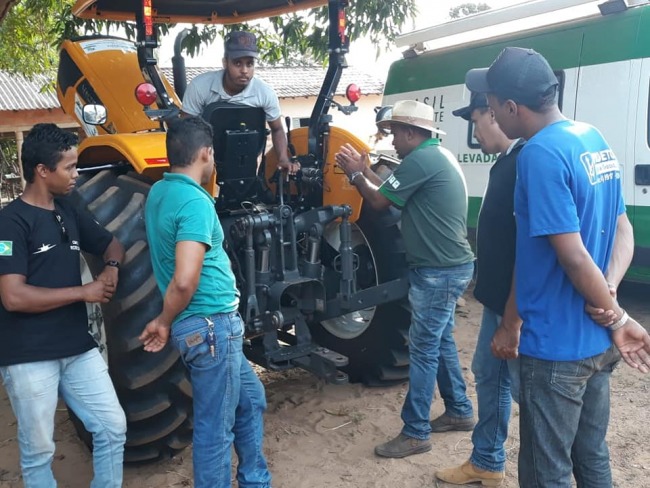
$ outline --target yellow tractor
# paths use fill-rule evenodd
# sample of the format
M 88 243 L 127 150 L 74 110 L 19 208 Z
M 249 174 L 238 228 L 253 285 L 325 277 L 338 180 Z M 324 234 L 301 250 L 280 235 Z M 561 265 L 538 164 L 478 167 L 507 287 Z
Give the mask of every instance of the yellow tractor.
M 217 166 L 210 190 L 216 197 L 216 209 L 226 237 L 225 247 L 230 257 L 241 295 L 240 312 L 246 323 L 247 337 L 245 348 L 248 359 L 269 369 L 304 368 L 332 382 L 361 381 L 376 385 L 405 381 L 408 374 L 408 328 L 411 316 L 405 303 L 408 285 L 397 210 L 377 212 L 367 206 L 342 171 L 335 166 L 334 155 L 344 142 L 367 151 L 366 145 L 352 134 L 331 125 L 331 107 L 351 111 L 332 100 L 342 72 L 349 43 L 345 28 L 345 0 L 118 0 L 78 0 L 72 11 L 81 18 L 136 21 L 136 42 L 108 36 L 79 37 L 62 43 L 56 91 L 64 111 L 76 117 L 86 134 L 79 146 L 80 179 L 74 197 L 84 202 L 97 219 L 120 239 L 127 251 L 115 300 L 93 315 L 105 340 L 110 372 L 128 419 L 126 461 L 146 461 L 186 447 L 191 440 L 192 418 L 191 388 L 187 373 L 176 351 L 170 345 L 157 355 L 144 352 L 137 338 L 146 323 L 160 311 L 162 300 L 153 278 L 142 211 L 150 187 L 168 167 L 165 146 L 165 122 L 179 115 L 185 78 L 182 62 L 174 66 L 176 93 L 158 68 L 155 56 L 157 23 L 235 23 L 328 4 L 329 11 L 329 68 L 307 126 L 289 130 L 291 156 L 301 162 L 301 173 L 287 181 L 279 172 L 274 151 L 265 154 L 266 129 L 261 109 L 219 103 L 208 106 L 202 116 L 213 125 Z M 102 265 L 88 256 L 90 271 L 95 273 Z

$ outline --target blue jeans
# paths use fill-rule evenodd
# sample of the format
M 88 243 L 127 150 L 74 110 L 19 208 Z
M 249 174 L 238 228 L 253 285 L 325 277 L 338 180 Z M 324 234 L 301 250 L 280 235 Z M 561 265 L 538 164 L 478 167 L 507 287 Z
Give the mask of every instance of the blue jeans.
M 478 420 L 472 435 L 473 450 L 470 459 L 473 465 L 483 470 L 495 472 L 500 472 L 505 470 L 506 455 L 504 445 L 507 438 L 512 399 L 518 399 L 519 387 L 519 359 L 507 361 L 496 358 L 491 352 L 491 341 L 501 321 L 501 317 L 488 308 L 484 308 L 482 320 L 472 365 L 472 370 L 476 383 L 478 410 Z
M 271 478 L 263 453 L 263 414 L 266 408 L 266 402 L 264 388 L 243 354 L 243 324 L 238 312 L 224 314 L 216 314 L 209 317 L 213 322 L 216 341 L 214 357 L 206 340 L 209 330 L 207 318 L 192 316 L 174 324 L 171 332 L 173 344 L 179 351 L 182 359 L 190 372 L 193 394 L 194 423 L 193 448 L 194 488 L 226 488 L 231 486 L 231 449 L 233 442 L 238 458 L 237 479 L 240 487 L 270 487 Z
M 19 364 L 0 367 L 0 372 L 18 424 L 18 437 L 24 488 L 54 488 L 56 484 L 51 467 L 55 446 L 53 438 L 55 415 L 59 393 L 73 412 L 77 415 L 92 436 L 94 477 L 91 484 L 92 488 L 118 488 L 122 486 L 124 445 L 126 438 L 126 419 L 118 400 L 105 363 L 97 349 L 94 348 L 80 355 L 61 359 Z
M 574 475 L 578 488 L 611 488 L 612 482 L 608 448 L 605 439 L 609 420 L 610 404 L 609 382 L 611 374 L 621 357 L 613 346 L 602 354 L 579 361 L 548 361 L 521 355 L 520 429 L 519 480 L 520 486 L 527 488 L 567 488 L 571 486 L 571 475 Z
M 472 405 L 466 395 L 466 387 L 462 374 L 455 342 L 452 334 L 456 301 L 465 291 L 473 275 L 473 263 L 446 268 L 433 268 L 423 267 L 410 269 L 410 277 L 409 301 L 411 306 L 412 318 L 409 333 L 409 354 L 410 358 L 409 381 L 409 390 L 402 409 L 401 417 L 404 423 L 402 433 L 410 437 L 423 440 L 429 438 L 431 431 L 429 421 L 436 380 L 444 402 L 446 414 L 453 417 L 464 418 L 473 416 Z

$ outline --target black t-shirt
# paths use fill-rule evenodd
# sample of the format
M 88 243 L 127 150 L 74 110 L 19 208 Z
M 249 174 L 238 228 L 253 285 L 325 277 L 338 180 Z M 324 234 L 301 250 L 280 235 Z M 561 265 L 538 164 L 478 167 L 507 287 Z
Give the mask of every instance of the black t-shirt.
M 477 229 L 476 246 L 477 260 L 477 274 L 474 292 L 475 298 L 485 306 L 499 315 L 503 315 L 511 286 L 515 260 L 516 228 L 514 212 L 514 191 L 516 179 L 516 159 L 524 141 L 519 141 L 510 152 L 499 157 L 490 171 L 488 184 L 479 215 Z
M 28 285 L 46 288 L 61 288 L 81 285 L 80 260 L 80 250 L 94 254 L 101 255 L 112 240 L 112 234 L 99 225 L 88 211 L 76 208 L 67 199 L 56 199 L 54 211 L 29 205 L 19 198 L 0 211 L 0 275 L 11 274 L 25 275 Z M 85 303 L 79 302 L 41 313 L 8 312 L 0 301 L 0 366 L 22 363 L 55 359 L 77 355 L 92 349 L 96 345 L 88 330 L 88 321 Z M 61 224 L 56 218 L 60 214 Z

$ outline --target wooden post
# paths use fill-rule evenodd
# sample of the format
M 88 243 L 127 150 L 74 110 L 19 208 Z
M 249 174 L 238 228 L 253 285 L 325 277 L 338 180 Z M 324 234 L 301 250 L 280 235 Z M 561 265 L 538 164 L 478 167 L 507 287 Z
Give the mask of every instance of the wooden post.
M 18 168 L 21 180 L 21 187 L 24 191 L 26 184 L 23 173 L 22 160 L 22 153 L 23 135 L 23 131 L 16 131 L 15 134 L 16 142 L 17 146 Z

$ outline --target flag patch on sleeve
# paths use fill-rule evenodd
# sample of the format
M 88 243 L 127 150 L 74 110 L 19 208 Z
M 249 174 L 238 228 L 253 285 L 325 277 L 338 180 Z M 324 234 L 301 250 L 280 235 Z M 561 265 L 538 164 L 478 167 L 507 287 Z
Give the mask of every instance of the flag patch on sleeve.
M 0 256 L 12 256 L 13 252 L 13 241 L 0 241 Z
M 400 182 L 394 175 L 391 175 L 388 179 L 388 184 L 395 190 L 397 190 L 399 187 L 401 183 Z

